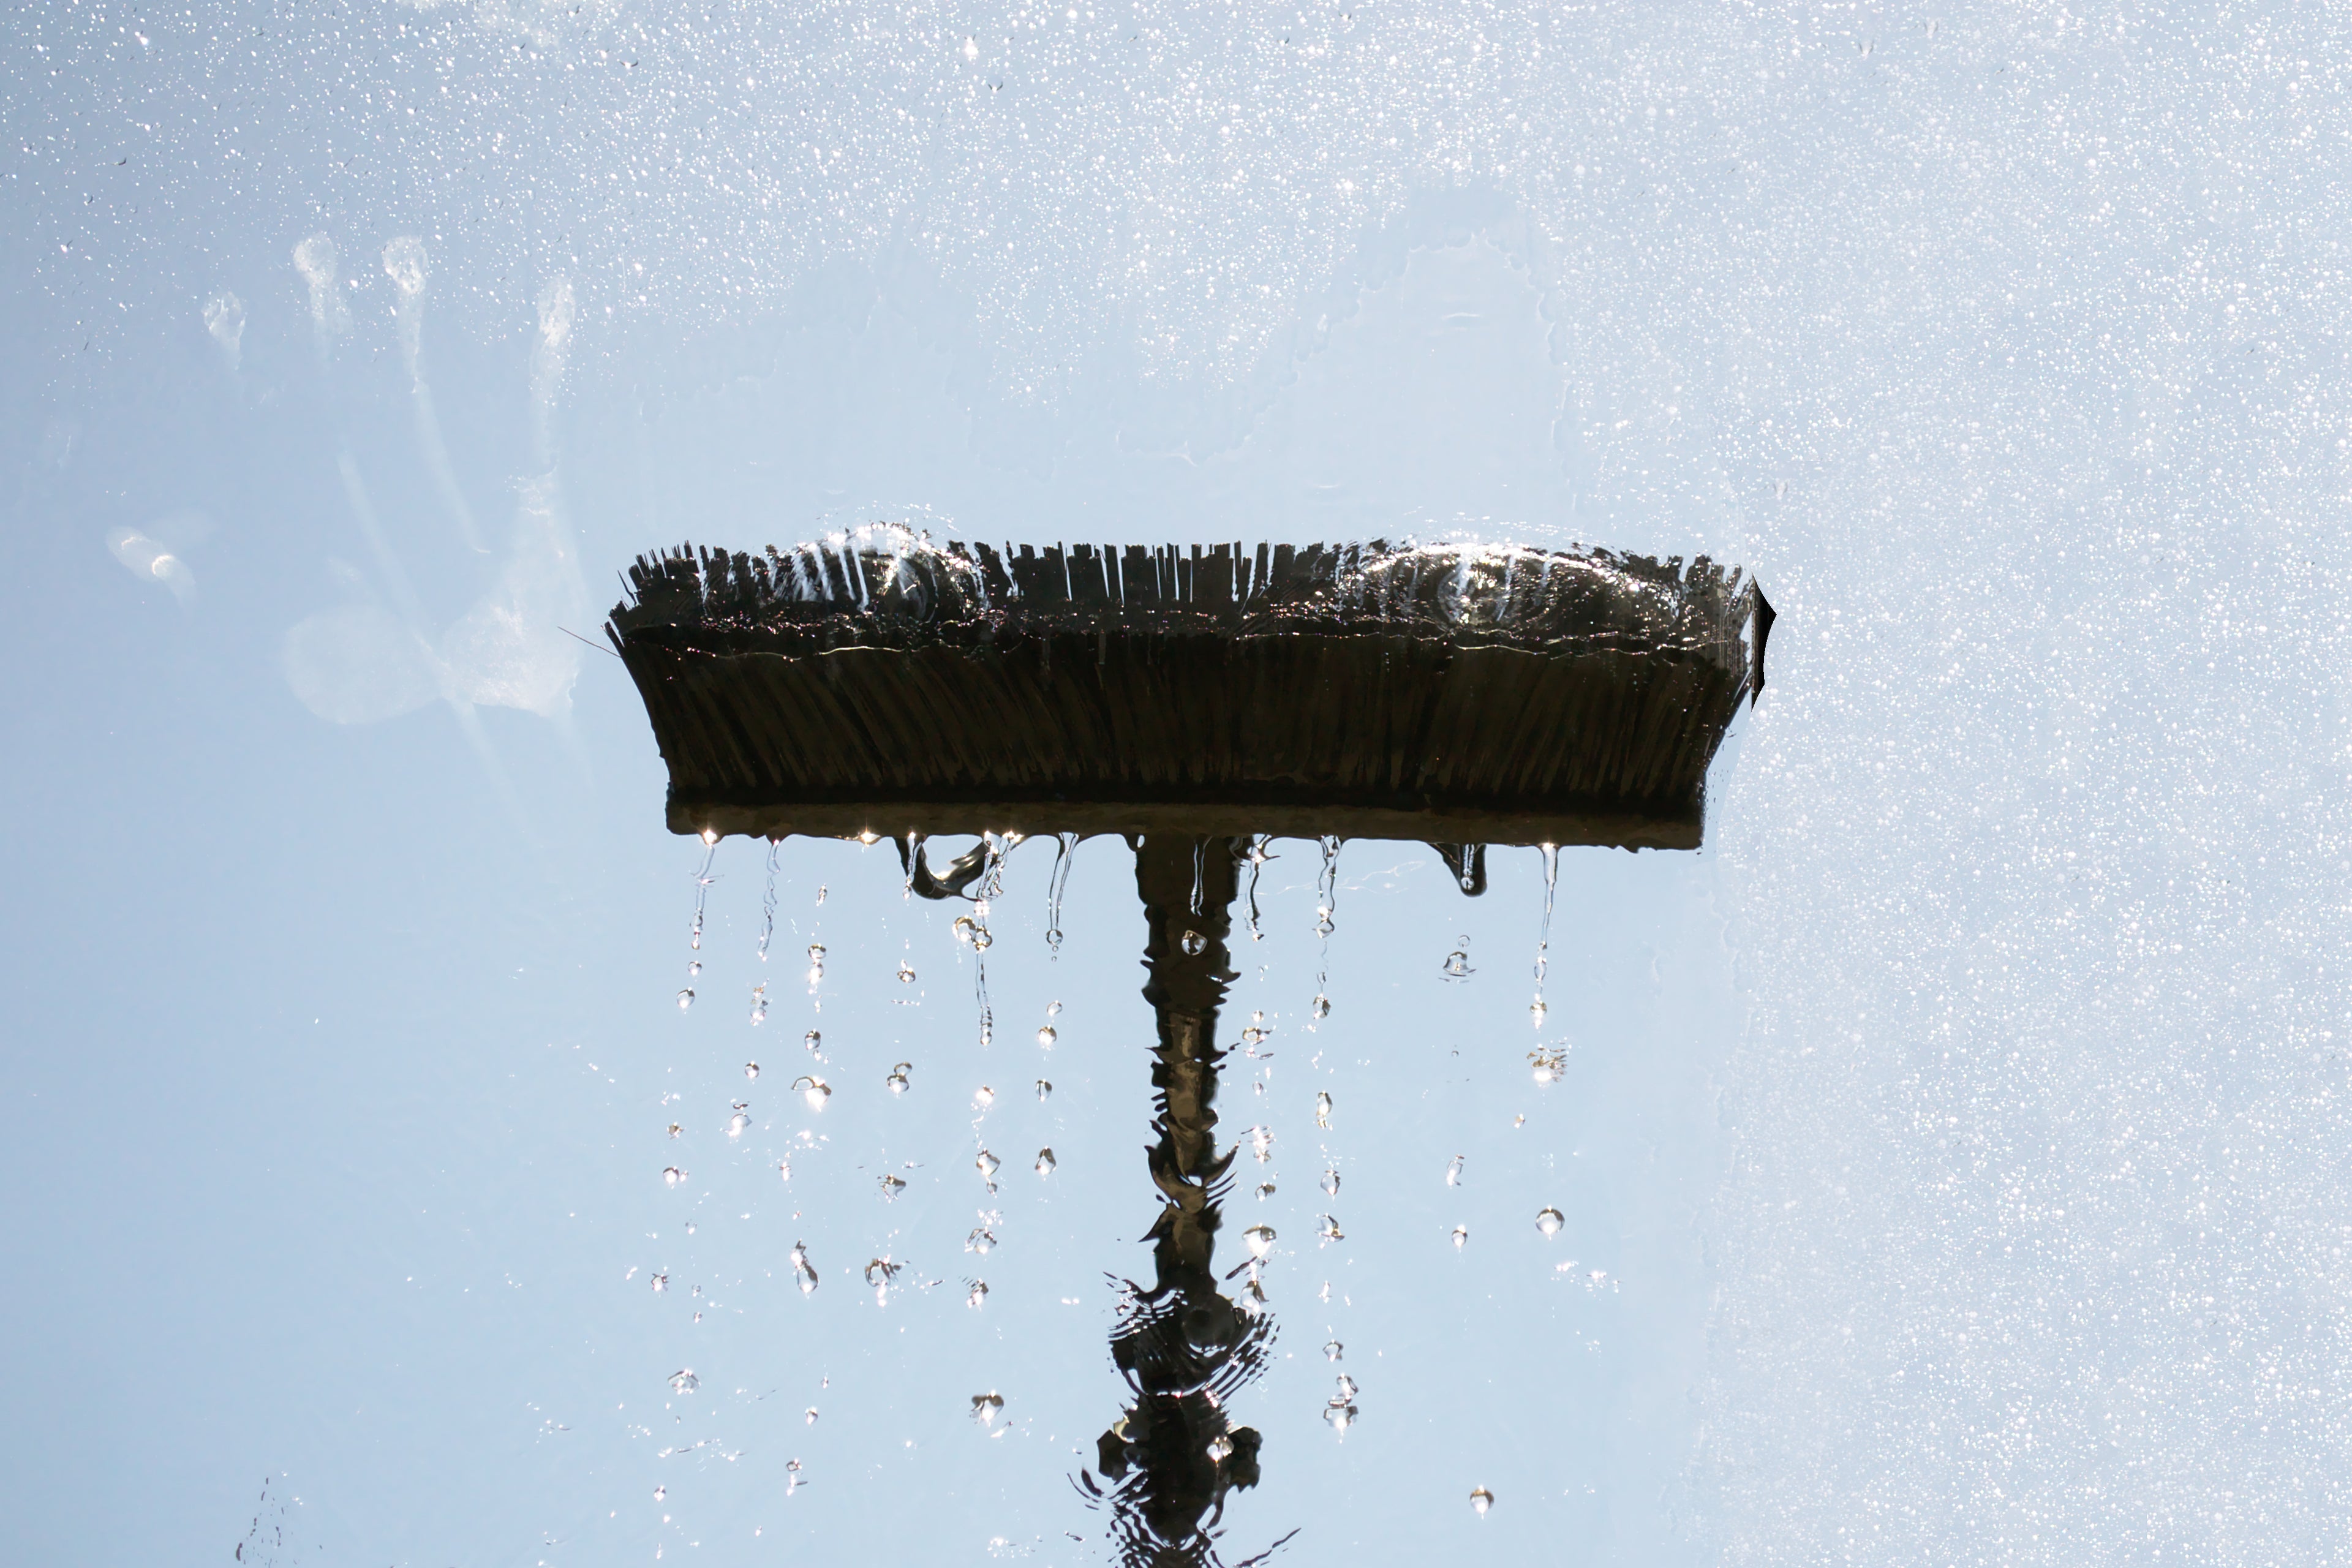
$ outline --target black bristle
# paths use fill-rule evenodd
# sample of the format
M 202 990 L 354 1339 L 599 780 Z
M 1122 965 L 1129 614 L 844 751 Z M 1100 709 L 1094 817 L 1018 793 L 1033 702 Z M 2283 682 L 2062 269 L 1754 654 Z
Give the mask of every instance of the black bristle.
M 1709 562 L 1472 546 L 1128 548 L 938 545 L 905 531 L 872 528 L 851 539 L 756 556 L 681 547 L 635 562 L 609 629 L 641 692 L 671 773 L 671 823 L 684 832 L 1046 831 L 1318 832 L 1472 842 L 1696 844 L 1706 768 L 1738 701 L 1759 689 L 1770 610 L 1750 579 Z

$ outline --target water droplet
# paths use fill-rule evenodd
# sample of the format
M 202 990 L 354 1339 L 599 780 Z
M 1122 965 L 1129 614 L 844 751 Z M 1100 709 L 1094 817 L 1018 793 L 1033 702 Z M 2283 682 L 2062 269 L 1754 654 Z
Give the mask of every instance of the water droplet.
M 698 1376 L 690 1369 L 683 1369 L 673 1373 L 667 1381 L 675 1392 L 682 1394 L 693 1392 L 698 1387 Z
M 726 1133 L 730 1139 L 739 1139 L 750 1124 L 751 1120 L 746 1112 L 738 1111 L 730 1119 Z
M 976 1109 L 984 1112 L 992 1106 L 995 1096 L 992 1088 L 983 1084 L 976 1092 L 973 1098 L 973 1104 Z
M 976 1279 L 970 1282 L 967 1299 L 967 1306 L 974 1310 L 978 1310 L 983 1307 L 989 1289 L 985 1282 Z
M 1537 1228 L 1547 1238 L 1556 1236 L 1564 1225 L 1564 1215 L 1555 1207 L 1547 1206 L 1539 1211 L 1536 1220 Z
M 1485 1515 L 1493 1504 L 1493 1495 L 1486 1487 L 1481 1486 L 1475 1489 L 1470 1495 L 1470 1503 L 1475 1512 L 1481 1516 Z
M 1444 974 L 1451 979 L 1464 979 L 1473 973 L 1465 951 L 1456 950 L 1447 954 L 1443 965 Z
M 902 959 L 897 973 L 897 977 L 901 984 L 912 984 L 917 977 L 916 973 L 908 963 Z
M 983 952 L 992 945 L 992 937 L 985 925 L 979 925 L 973 932 L 971 942 L 976 952 Z
M 1342 1400 L 1334 1400 L 1328 1404 L 1323 1416 L 1339 1433 L 1343 1434 L 1357 1418 L 1358 1411 L 1355 1406 Z
M 1337 1398 L 1342 1402 L 1352 1401 L 1358 1393 L 1358 1386 L 1350 1377 L 1343 1373 L 1337 1377 Z
M 952 923 L 953 933 L 959 943 L 971 944 L 979 928 L 978 922 L 970 915 L 959 915 Z
M 892 1173 L 886 1173 L 878 1180 L 882 1194 L 886 1201 L 895 1199 L 907 1184 L 904 1180 Z
M 803 1092 L 804 1100 L 813 1111 L 822 1111 L 832 1091 L 827 1084 L 822 1079 L 810 1075 L 804 1075 L 793 1082 L 792 1088 Z
M 1057 1032 L 1051 1025 L 1040 1026 L 1036 1033 L 1036 1039 L 1039 1047 L 1051 1049 L 1057 1040 Z
M 1540 1086 L 1547 1086 L 1564 1076 L 1565 1048 L 1553 1047 L 1540 1048 L 1528 1054 L 1534 1081 Z
M 1327 1169 L 1323 1175 L 1319 1184 L 1323 1192 L 1328 1195 L 1336 1196 L 1340 1189 L 1341 1179 L 1336 1169 Z
M 654 1490 L 654 1497 L 656 1501 L 664 1500 L 667 1494 L 666 1486 L 658 1484 Z
M 1344 1238 L 1344 1234 L 1334 1217 L 1327 1214 L 1318 1217 L 1318 1235 L 1327 1243 L 1339 1241 Z
M 826 952 L 825 946 L 822 943 L 811 943 L 807 950 L 807 956 L 812 965 L 821 969 Z
M 1465 1225 L 1457 1225 L 1451 1233 L 1451 1242 L 1457 1251 L 1465 1246 L 1468 1232 Z
M 674 1141 L 682 1133 L 682 1125 L 676 1121 L 668 1124 L 667 1131 L 667 1136 Z
M 688 972 L 689 978 L 695 978 L 699 976 L 703 968 L 702 963 L 698 958 L 689 962 Z
M 698 1227 L 695 1222 L 688 1221 L 684 1227 L 687 1234 L 691 1235 L 697 1233 Z M 691 1293 L 698 1297 L 701 1293 L 700 1286 L 695 1286 Z
M 877 1258 L 870 1261 L 864 1270 L 865 1281 L 875 1289 L 877 1305 L 885 1304 L 889 1289 L 905 1266 L 885 1258 Z
M 1452 1186 L 1461 1185 L 1465 1157 L 1457 1153 L 1449 1163 L 1445 1172 L 1444 1180 L 1446 1185 Z
M 687 1179 L 688 1173 L 680 1167 L 673 1166 L 664 1169 L 663 1178 L 667 1185 L 674 1188 Z
M 1260 1224 L 1244 1230 L 1243 1238 L 1252 1257 L 1262 1260 L 1267 1257 L 1276 1239 L 1276 1232 L 1272 1227 Z
M 1320 1128 L 1328 1130 L 1331 1124 L 1329 1120 L 1332 1109 L 1332 1100 L 1328 1091 L 1318 1091 L 1315 1103 L 1317 1125 Z
M 1053 1084 L 1048 1080 L 1041 1079 L 1035 1081 L 1037 1098 L 1041 1101 L 1049 1100 L 1053 1092 Z
M 1034 1164 L 1035 1171 L 1041 1178 L 1049 1175 L 1056 1167 L 1057 1163 L 1052 1149 L 1048 1147 L 1040 1150 Z
M 1046 1012 L 1047 1018 L 1051 1019 L 1058 1016 L 1063 1005 L 1057 999 L 1049 1003 Z
M 804 1034 L 803 1042 L 805 1048 L 813 1054 L 820 1053 L 822 1046 L 822 1036 L 820 1031 L 811 1029 Z
M 1342 1342 L 1335 1340 L 1327 1342 L 1323 1349 L 1328 1361 L 1337 1363 L 1342 1359 L 1344 1349 Z
M 1270 1129 L 1264 1126 L 1253 1126 L 1249 1133 L 1255 1159 L 1259 1163 L 1266 1163 L 1270 1158 L 1270 1152 L 1274 1142 L 1274 1136 Z
M 668 1284 L 668 1276 L 665 1272 L 653 1275 L 650 1281 L 651 1290 L 656 1293 L 663 1293 L 667 1291 Z
M 984 1148 L 978 1152 L 974 1163 L 985 1181 L 992 1184 L 992 1178 L 1001 1167 L 1001 1162 L 990 1152 Z
M 803 1243 L 796 1242 L 789 1255 L 796 1283 L 803 1295 L 811 1294 L 818 1286 L 818 1273 L 810 1259 Z
M 805 1424 L 812 1426 L 815 1424 L 819 1417 L 819 1410 L 813 1406 L 807 1408 L 804 1414 Z M 797 1468 L 796 1460 L 793 1467 Z
M 690 1008 L 695 999 L 695 992 L 691 987 L 683 988 L 677 993 L 677 1001 L 678 1008 L 682 1011 Z
M 755 1061 L 746 1062 L 744 1071 L 747 1079 L 756 1080 L 760 1072 L 760 1065 Z
M 966 1250 L 980 1256 L 986 1256 L 995 1246 L 996 1240 L 992 1232 L 983 1227 L 975 1227 L 967 1237 Z
M 764 983 L 754 986 L 749 1021 L 755 1026 L 763 1024 L 768 1012 L 768 1006 Z
M 1330 1004 L 1328 997 L 1318 993 L 1313 999 L 1310 1011 L 1313 1018 L 1318 1021 L 1327 1018 L 1330 1011 Z
M 1206 950 L 1207 939 L 1199 931 L 1188 931 L 1183 933 L 1180 944 L 1183 952 L 1189 956 L 1198 956 Z
M 1222 1433 L 1211 1439 L 1206 1446 L 1205 1451 L 1212 1463 L 1221 1465 L 1234 1453 L 1234 1446 L 1229 1437 Z
M 908 1075 L 911 1068 L 911 1063 L 902 1061 L 894 1065 L 886 1078 L 886 1085 L 893 1094 L 903 1094 L 909 1086 Z
M 1276 1187 L 1275 1183 L 1269 1181 L 1260 1184 L 1255 1190 L 1256 1198 L 1262 1202 L 1276 1194 Z
M 1539 996 L 1531 1003 L 1529 1012 L 1532 1026 L 1538 1028 L 1541 1027 L 1548 1012 L 1548 1005 Z
M 1002 1411 L 1004 1403 L 1001 1395 L 992 1393 L 971 1396 L 971 1416 L 984 1427 L 992 1426 Z

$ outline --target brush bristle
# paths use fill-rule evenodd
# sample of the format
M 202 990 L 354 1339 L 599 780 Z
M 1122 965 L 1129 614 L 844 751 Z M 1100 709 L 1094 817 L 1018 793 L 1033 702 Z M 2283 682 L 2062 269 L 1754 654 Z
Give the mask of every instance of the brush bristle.
M 1698 841 L 1706 772 L 1740 700 L 1759 688 L 1769 607 L 1736 568 L 1612 554 L 1480 545 L 1113 549 L 965 546 L 882 526 L 763 556 L 681 549 L 639 561 L 608 628 L 645 700 L 670 774 L 670 826 L 689 833 L 1194 832 L 1693 847 Z

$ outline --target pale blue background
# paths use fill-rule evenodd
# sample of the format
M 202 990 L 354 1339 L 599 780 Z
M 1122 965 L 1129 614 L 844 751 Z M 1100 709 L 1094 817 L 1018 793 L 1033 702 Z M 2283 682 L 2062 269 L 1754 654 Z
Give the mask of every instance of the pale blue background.
M 686 538 L 746 548 L 881 518 L 992 539 L 1139 542 L 1468 533 L 1713 554 L 1756 569 L 1781 612 L 1769 688 L 1719 763 L 1703 854 L 1565 857 L 1546 1026 L 1526 1016 L 1541 889 L 1523 850 L 1469 903 L 1415 846 L 1350 846 L 1318 1031 L 1312 847 L 1284 846 L 1234 1005 L 1276 1024 L 1266 1094 L 1235 1075 L 1224 1125 L 1275 1128 L 1272 1298 L 1281 1360 L 1236 1412 L 1267 1432 L 1265 1487 L 1235 1500 L 1224 1550 L 1299 1563 L 2312 1563 L 2352 1553 L 2346 1078 L 2347 219 L 2345 21 L 2325 8 L 1322 5 L 762 10 L 363 3 L 339 8 L 23 6 L 6 79 L 0 744 L 9 1422 L 0 1558 L 30 1563 L 315 1563 L 1100 1560 L 1102 1527 L 1067 1482 L 1118 1406 L 1106 1277 L 1145 1268 L 1147 1074 L 1132 870 L 1114 842 L 1080 854 L 1057 961 L 1042 938 L 1047 846 L 1013 856 L 989 959 L 997 1037 L 983 1052 L 949 908 L 903 902 L 887 848 L 787 846 L 767 1024 L 751 1028 L 761 857 L 721 846 L 697 1006 L 678 1012 L 698 850 L 660 829 L 660 765 L 620 666 L 590 646 L 630 555 Z M 1339 1337 L 1363 1416 L 1342 1442 L 1319 1420 Z M 786 1090 L 816 1025 L 835 1094 L 819 1116 Z M 918 1285 L 878 1310 L 856 1271 L 887 1252 Z M 961 1239 L 992 1202 L 1003 1245 L 983 1261 Z M 1538 1042 L 1570 1047 L 1564 1082 L 1532 1081 Z M 404 293 L 384 258 L 407 236 L 425 268 Z M 804 1300 L 785 1256 L 801 1239 L 824 1272 Z M 992 1201 L 969 1163 L 979 1142 L 1007 1160 Z M 985 1391 L 1004 1395 L 1003 1437 L 966 1418 Z

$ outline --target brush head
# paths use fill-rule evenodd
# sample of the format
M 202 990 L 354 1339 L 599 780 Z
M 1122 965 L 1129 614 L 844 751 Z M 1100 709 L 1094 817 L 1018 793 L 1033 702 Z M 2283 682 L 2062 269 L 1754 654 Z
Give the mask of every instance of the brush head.
M 681 549 L 637 561 L 607 629 L 643 697 L 670 775 L 668 823 L 678 833 L 828 836 L 1058 832 L 1367 837 L 1475 843 L 1697 847 L 1706 770 L 1740 700 L 1759 689 L 1770 608 L 1736 567 L 1515 545 L 1393 545 L 993 549 L 878 526 L 763 556 Z

